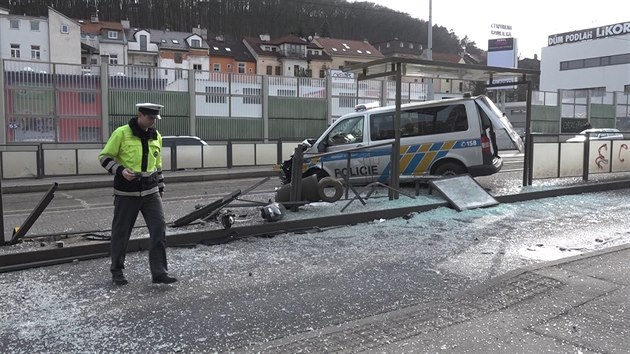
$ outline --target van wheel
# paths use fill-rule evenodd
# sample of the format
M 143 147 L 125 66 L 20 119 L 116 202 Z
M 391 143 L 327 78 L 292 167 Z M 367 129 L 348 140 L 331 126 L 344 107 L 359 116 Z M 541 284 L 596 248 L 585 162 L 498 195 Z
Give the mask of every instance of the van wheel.
M 466 173 L 466 169 L 464 167 L 457 163 L 451 162 L 446 162 L 436 167 L 433 174 L 436 175 L 451 176 L 460 175 Z

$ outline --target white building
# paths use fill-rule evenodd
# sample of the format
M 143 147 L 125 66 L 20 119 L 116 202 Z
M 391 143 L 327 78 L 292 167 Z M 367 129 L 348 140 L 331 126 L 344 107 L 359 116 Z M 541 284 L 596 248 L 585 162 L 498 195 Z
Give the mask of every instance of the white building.
M 5 65 L 11 70 L 35 71 L 38 72 L 50 71 L 47 64 L 42 64 L 50 61 L 50 56 L 48 28 L 48 19 L 41 17 L 20 16 L 9 14 L 7 10 L 0 11 L 0 58 L 10 61 Z M 19 63 L 13 61 L 20 61 Z
M 552 35 L 548 36 L 548 47 L 542 48 L 540 91 L 556 91 L 560 89 L 579 90 L 593 90 L 605 92 L 623 91 L 630 92 L 630 21 L 605 26 Z
M 80 29 L 79 23 L 67 17 L 54 9 L 48 8 L 48 29 L 50 48 L 50 61 L 56 63 L 81 64 L 81 52 Z
M 7 67 L 11 70 L 18 70 L 38 72 L 50 72 L 51 68 L 48 62 L 72 64 L 80 64 L 81 59 L 80 44 L 80 33 L 79 24 L 53 9 L 49 7 L 48 18 L 11 15 L 7 10 L 0 10 L 0 57 L 9 61 Z M 14 61 L 24 62 L 19 63 Z

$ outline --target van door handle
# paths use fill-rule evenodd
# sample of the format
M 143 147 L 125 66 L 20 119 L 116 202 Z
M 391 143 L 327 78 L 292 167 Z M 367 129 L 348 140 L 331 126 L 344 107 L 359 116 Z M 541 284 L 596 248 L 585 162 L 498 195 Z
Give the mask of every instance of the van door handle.
M 362 144 L 359 144 L 355 147 L 359 148 L 357 147 L 363 147 L 363 145 Z

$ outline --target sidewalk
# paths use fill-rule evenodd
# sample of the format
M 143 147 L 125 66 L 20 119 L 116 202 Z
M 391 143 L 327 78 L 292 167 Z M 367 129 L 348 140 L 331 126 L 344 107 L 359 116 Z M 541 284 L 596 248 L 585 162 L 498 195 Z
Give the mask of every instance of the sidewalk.
M 59 184 L 58 190 L 68 190 L 107 187 L 111 187 L 113 182 L 113 176 L 108 174 L 101 175 L 52 176 L 47 176 L 43 178 L 22 179 L 4 179 L 1 181 L 2 185 L 2 194 L 15 193 L 47 191 L 55 181 Z M 206 181 L 246 178 L 255 178 L 271 176 L 278 176 L 279 170 L 274 166 L 261 166 L 236 167 L 229 169 L 197 169 L 174 171 L 163 171 L 167 188 L 169 183 L 176 183 Z
M 630 244 L 512 271 L 465 292 L 446 302 L 416 306 L 274 341 L 255 348 L 247 348 L 246 352 L 287 353 L 308 352 L 449 353 L 540 353 L 545 352 L 568 353 L 630 353 L 630 261 Z

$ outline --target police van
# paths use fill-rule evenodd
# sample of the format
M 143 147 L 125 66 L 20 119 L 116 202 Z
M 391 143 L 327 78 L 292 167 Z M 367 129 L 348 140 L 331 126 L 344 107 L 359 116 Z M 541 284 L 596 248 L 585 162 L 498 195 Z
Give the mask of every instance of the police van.
M 503 163 L 497 149 L 497 134 L 508 137 L 518 151 L 523 151 L 523 142 L 511 124 L 491 100 L 484 95 L 407 104 L 401 105 L 400 126 L 400 169 L 401 181 L 406 176 L 431 175 L 450 175 L 469 174 L 473 176 L 491 175 L 499 171 Z M 394 140 L 394 128 L 395 106 L 373 108 L 361 107 L 355 112 L 340 117 L 315 141 L 304 152 L 303 176 L 317 175 L 319 179 L 328 176 L 342 178 L 348 174 L 353 184 L 365 184 L 376 181 L 384 183 L 389 181 L 392 144 Z M 283 164 L 283 182 L 290 182 L 290 159 Z M 350 154 L 350 166 L 348 170 L 348 150 L 358 149 Z

